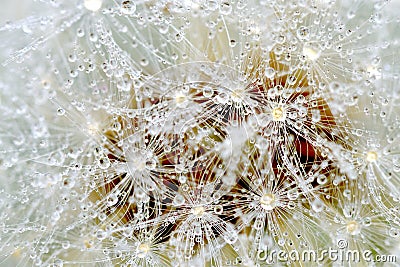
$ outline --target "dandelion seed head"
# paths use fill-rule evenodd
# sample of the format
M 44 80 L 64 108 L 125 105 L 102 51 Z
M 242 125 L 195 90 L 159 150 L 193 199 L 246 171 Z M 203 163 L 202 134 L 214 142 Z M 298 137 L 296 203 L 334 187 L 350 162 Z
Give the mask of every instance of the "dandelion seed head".
M 29 5 L 48 6 L 22 21 L 7 22 L 0 30 L 4 40 L 1 56 L 11 53 L 4 65 L 0 87 L 1 134 L 0 171 L 1 248 L 0 261 L 5 266 L 57 265 L 164 266 L 214 266 L 237 265 L 235 260 L 242 259 L 242 265 L 265 265 L 256 256 L 262 250 L 325 249 L 339 238 L 346 237 L 351 247 L 385 253 L 398 245 L 400 165 L 398 123 L 398 65 L 394 59 L 399 53 L 395 17 L 385 13 L 392 3 L 382 1 L 372 4 L 365 0 L 352 3 L 345 1 L 160 1 L 42 0 Z
M 346 231 L 351 235 L 356 235 L 360 233 L 361 229 L 361 227 L 358 222 L 357 222 L 353 220 L 354 221 L 349 221 L 346 226 Z
M 316 61 L 320 56 L 321 52 L 316 48 L 306 44 L 303 47 L 303 54 L 308 60 L 312 61 Z
M 138 259 L 139 258 L 145 258 L 148 254 L 151 248 L 149 244 L 145 243 L 142 243 L 138 244 L 136 251 Z
M 89 123 L 87 126 L 87 132 L 92 136 L 97 136 L 99 132 L 99 125 L 96 123 Z
M 367 162 L 371 163 L 377 161 L 378 157 L 378 156 L 377 152 L 373 151 L 368 151 L 366 154 L 365 158 Z
M 270 193 L 267 193 L 261 196 L 259 201 L 261 205 L 262 208 L 268 211 L 269 211 L 275 208 L 276 206 L 276 198 L 274 194 Z
M 145 170 L 146 168 L 146 163 L 145 158 L 135 157 L 127 162 L 129 167 L 133 172 L 137 171 L 141 172 Z
M 243 89 L 236 89 L 232 91 L 230 96 L 233 102 L 238 103 L 242 102 L 243 100 L 244 95 L 245 93 Z
M 197 217 L 202 217 L 205 212 L 205 210 L 204 206 L 197 206 L 195 208 L 194 206 L 191 210 L 191 213 Z
M 128 0 L 126 0 L 122 2 L 121 6 L 121 10 L 123 14 L 127 15 L 131 15 L 135 13 L 136 9 L 136 5 L 134 1 Z
M 273 108 L 271 114 L 272 112 L 272 119 L 275 121 L 285 121 L 286 117 L 286 111 L 284 107 L 281 106 Z

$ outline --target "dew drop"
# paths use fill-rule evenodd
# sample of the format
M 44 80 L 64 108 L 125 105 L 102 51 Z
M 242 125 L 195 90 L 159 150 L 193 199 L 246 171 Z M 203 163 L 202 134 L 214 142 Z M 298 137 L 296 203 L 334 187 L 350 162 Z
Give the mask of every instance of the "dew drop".
M 312 117 L 312 121 L 315 123 L 319 122 L 321 119 L 321 115 L 320 110 L 316 109 L 312 109 L 314 110 L 311 110 Z
M 213 96 L 214 92 L 213 88 L 209 86 L 205 86 L 203 89 L 203 96 L 208 98 Z
M 121 5 L 121 12 L 126 15 L 131 15 L 135 13 L 136 9 L 136 5 L 133 1 L 127 0 L 129 1 L 123 1 Z
M 65 114 L 65 110 L 62 108 L 58 108 L 57 111 L 57 115 L 62 116 Z
M 325 184 L 327 181 L 327 177 L 324 175 L 322 174 L 318 176 L 317 179 L 317 183 L 321 185 Z
M 324 209 L 324 205 L 322 201 L 319 199 L 317 199 L 313 201 L 312 204 L 312 209 L 316 212 L 320 212 Z
M 184 34 L 180 32 L 181 33 L 177 33 L 175 36 L 176 43 L 177 42 L 181 42 L 183 39 Z
M 265 76 L 269 79 L 273 79 L 273 77 L 274 77 L 276 73 L 275 69 L 271 68 L 272 67 L 267 67 L 265 70 Z
M 223 2 L 220 6 L 220 13 L 223 15 L 229 15 L 232 11 L 232 7 L 230 3 L 228 2 Z
M 68 249 L 70 247 L 70 243 L 67 239 L 66 241 L 62 242 L 62 245 L 63 249 Z
M 77 36 L 79 37 L 83 37 L 85 34 L 84 30 L 80 28 L 78 29 L 77 30 Z
M 100 229 L 98 230 L 97 230 L 96 234 L 96 238 L 100 240 L 102 240 L 106 238 L 107 234 L 106 232 Z
M 396 238 L 400 236 L 400 232 L 399 229 L 393 228 L 394 227 L 390 228 L 389 232 L 389 236 L 393 237 L 397 237 Z
M 289 200 L 296 200 L 298 198 L 299 194 L 298 190 L 294 188 L 295 189 L 291 189 L 287 192 L 287 196 Z
M 84 3 L 85 8 L 89 10 L 90 11 L 95 12 L 99 10 L 101 8 L 102 4 L 102 0 L 85 0 Z
M 229 98 L 228 94 L 224 92 L 221 92 L 220 94 L 215 97 L 216 102 L 220 104 L 226 104 L 228 102 Z
M 216 205 L 214 208 L 214 212 L 217 214 L 222 214 L 223 210 L 223 206 L 221 205 Z
M 118 203 L 118 196 L 115 194 L 110 194 L 107 196 L 107 200 L 106 201 L 108 207 L 113 206 Z
M 101 169 L 105 169 L 109 168 L 111 163 L 110 164 L 110 160 L 106 157 L 100 157 L 97 162 L 97 164 Z
M 181 194 L 177 194 L 174 198 L 172 204 L 175 206 L 180 206 L 184 204 L 185 203 L 185 199 L 184 198 Z
M 308 39 L 310 34 L 310 30 L 306 27 L 305 26 L 301 26 L 297 31 L 297 35 L 300 40 L 304 40 Z
M 157 163 L 155 159 L 153 158 L 149 158 L 151 159 L 147 159 L 145 165 L 146 163 L 146 167 L 148 170 L 152 170 L 156 168 Z

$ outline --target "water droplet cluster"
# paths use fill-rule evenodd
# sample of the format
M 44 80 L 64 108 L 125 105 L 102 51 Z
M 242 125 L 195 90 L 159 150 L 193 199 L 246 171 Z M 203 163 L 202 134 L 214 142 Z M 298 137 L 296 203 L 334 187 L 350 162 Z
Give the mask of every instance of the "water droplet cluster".
M 1 44 L 0 101 L 0 266 L 184 266 L 265 266 L 258 252 L 274 250 L 292 251 L 334 249 L 344 240 L 348 250 L 369 250 L 382 255 L 399 253 L 400 223 L 400 139 L 399 46 L 400 36 L 395 1 L 281 1 L 273 0 L 251 1 L 236 0 L 228 1 L 154 1 L 50 0 L 27 3 L 32 14 L 21 20 L 9 21 L 0 27 Z

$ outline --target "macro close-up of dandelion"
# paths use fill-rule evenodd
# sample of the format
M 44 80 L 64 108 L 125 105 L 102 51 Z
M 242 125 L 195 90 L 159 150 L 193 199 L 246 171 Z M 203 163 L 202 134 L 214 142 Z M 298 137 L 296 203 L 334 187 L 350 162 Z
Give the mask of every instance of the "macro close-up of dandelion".
M 255 266 L 400 266 L 400 28 L 400 3 L 396 0 L 192 0 L 5 0 L 0 22 L 0 113 L 0 266 L 143 266 L 150 267 L 185 266 L 190 267 Z

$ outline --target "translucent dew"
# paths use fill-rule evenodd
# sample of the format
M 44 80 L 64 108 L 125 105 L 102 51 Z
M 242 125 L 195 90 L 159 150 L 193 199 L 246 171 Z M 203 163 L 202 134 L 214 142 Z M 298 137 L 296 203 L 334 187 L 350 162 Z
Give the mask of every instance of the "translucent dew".
M 135 13 L 136 9 L 136 5 L 134 1 L 123 1 L 121 5 L 121 12 L 126 15 L 131 15 Z
M 300 40 L 304 40 L 309 38 L 310 34 L 310 29 L 304 26 L 301 26 L 297 31 L 297 36 Z
M 191 212 L 192 214 L 198 217 L 202 217 L 203 213 L 204 215 L 205 209 L 203 206 L 198 206 L 193 208 L 192 207 Z
M 93 12 L 95 12 L 99 10 L 101 8 L 102 4 L 102 0 L 85 0 L 84 3 L 84 7 L 89 10 Z
M 275 121 L 284 121 L 286 117 L 286 112 L 284 108 L 282 107 L 277 107 L 272 109 L 272 119 Z
M 187 98 L 185 94 L 181 93 L 178 93 L 176 94 L 174 99 L 176 104 L 178 105 L 176 106 L 181 106 L 186 100 Z
M 208 86 L 207 86 L 203 88 L 203 96 L 208 98 L 213 96 L 214 92 L 213 88 Z
M 269 79 L 273 79 L 276 73 L 275 69 L 270 67 L 267 67 L 265 70 L 265 76 Z
M 270 193 L 266 193 L 261 197 L 259 201 L 261 205 L 262 208 L 269 211 L 275 208 L 276 206 L 276 199 L 274 194 Z
M 172 204 L 175 206 L 179 206 L 184 204 L 185 203 L 185 199 L 182 195 L 178 194 L 174 197 Z
M 349 221 L 346 226 L 347 233 L 349 233 L 351 235 L 355 235 L 359 234 L 361 230 L 361 227 L 356 221 L 352 220 L 354 221 Z
M 311 204 L 312 209 L 316 212 L 320 212 L 323 211 L 324 207 L 324 206 L 323 202 L 319 199 L 315 199 Z
M 138 259 L 139 258 L 145 258 L 149 252 L 150 250 L 150 245 L 146 243 L 140 243 L 137 247 L 136 251 Z
M 374 151 L 368 151 L 366 154 L 366 158 L 365 156 L 366 161 L 371 163 L 376 161 L 378 158 L 378 154 Z
M 89 134 L 94 136 L 95 135 L 99 132 L 98 126 L 99 127 L 97 124 L 93 123 L 94 124 L 88 124 L 87 127 L 87 131 Z

